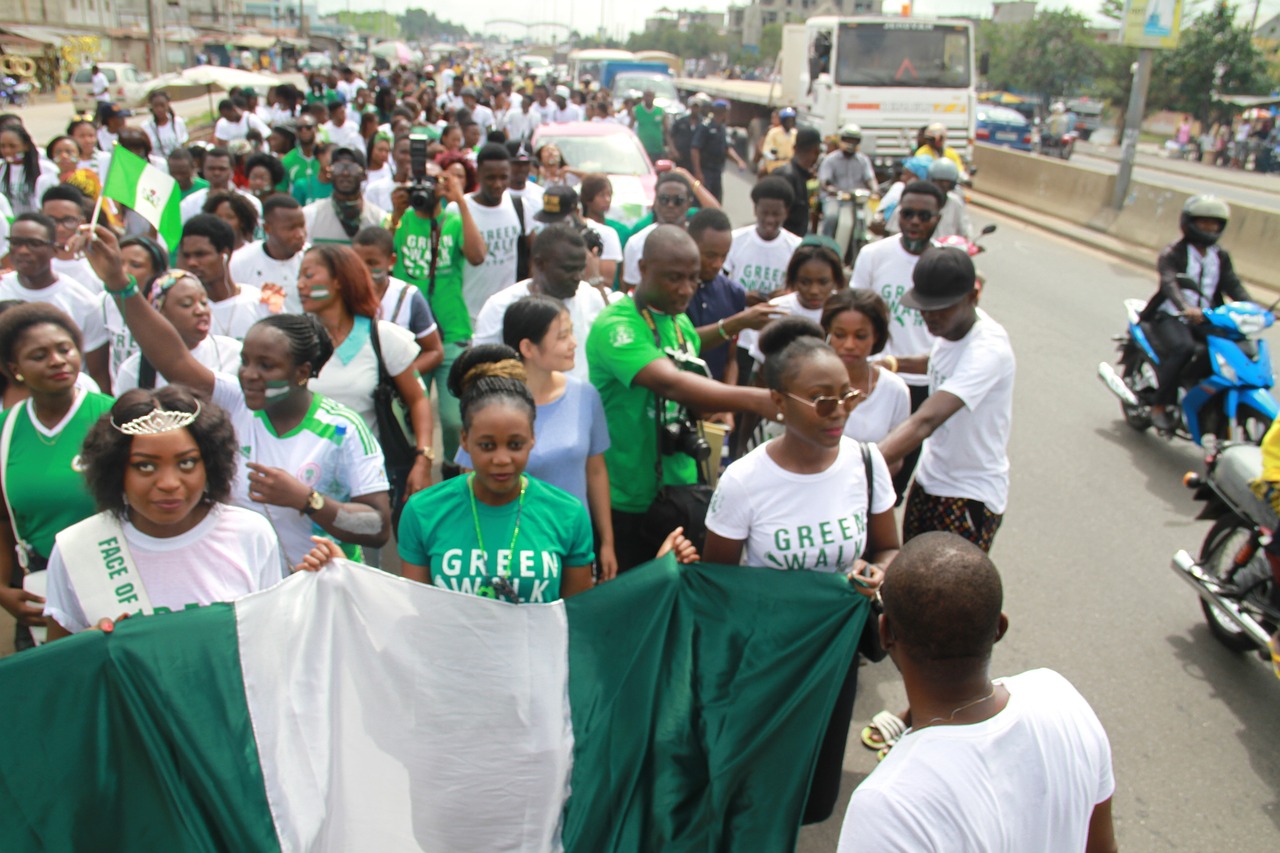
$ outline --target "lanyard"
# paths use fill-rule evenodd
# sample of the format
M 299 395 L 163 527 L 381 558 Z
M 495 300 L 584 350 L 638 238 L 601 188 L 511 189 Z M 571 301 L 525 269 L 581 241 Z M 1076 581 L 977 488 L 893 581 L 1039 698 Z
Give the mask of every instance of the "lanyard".
M 651 312 L 649 308 L 639 308 L 639 312 L 651 331 L 654 337 L 655 346 L 661 349 L 660 336 Z M 681 351 L 685 351 L 685 339 L 682 331 L 678 323 L 673 316 L 673 326 L 678 345 Z

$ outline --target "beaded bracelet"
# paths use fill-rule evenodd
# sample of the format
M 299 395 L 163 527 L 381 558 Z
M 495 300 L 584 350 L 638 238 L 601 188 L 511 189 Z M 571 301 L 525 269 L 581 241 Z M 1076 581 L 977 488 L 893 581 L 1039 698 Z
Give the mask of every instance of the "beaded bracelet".
M 130 273 L 127 276 L 129 283 L 126 288 L 113 294 L 118 299 L 122 301 L 140 293 L 136 277 Z

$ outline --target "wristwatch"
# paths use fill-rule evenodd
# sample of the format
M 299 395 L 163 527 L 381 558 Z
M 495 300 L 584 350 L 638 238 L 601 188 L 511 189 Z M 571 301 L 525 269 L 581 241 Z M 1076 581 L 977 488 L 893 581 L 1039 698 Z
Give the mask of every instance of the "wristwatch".
M 301 511 L 304 515 L 310 516 L 324 508 L 325 501 L 325 497 L 313 489 L 308 496 L 306 504 Z
M 424 448 L 418 448 L 415 452 L 416 454 L 425 458 L 429 461 L 434 462 L 435 460 L 435 455 L 432 447 L 428 446 Z

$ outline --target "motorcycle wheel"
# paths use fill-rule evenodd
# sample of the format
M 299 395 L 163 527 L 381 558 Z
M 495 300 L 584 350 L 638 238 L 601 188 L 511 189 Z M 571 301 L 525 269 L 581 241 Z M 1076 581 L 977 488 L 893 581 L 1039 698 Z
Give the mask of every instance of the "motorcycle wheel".
M 1246 441 L 1253 444 L 1260 445 L 1265 434 L 1272 421 L 1261 413 L 1250 407 L 1240 406 L 1237 411 L 1236 424 L 1236 434 L 1233 438 L 1238 441 Z
M 1066 145 L 1062 148 L 1062 152 L 1061 156 L 1064 161 L 1069 160 L 1073 152 L 1074 143 Z
M 1137 395 L 1138 391 L 1134 389 L 1134 377 L 1147 362 L 1139 355 L 1135 349 L 1130 349 L 1124 353 L 1121 363 L 1123 369 L 1121 375 L 1126 386 Z M 1148 410 L 1143 407 L 1133 407 L 1121 401 L 1122 413 L 1127 424 L 1133 429 L 1139 432 L 1143 432 L 1150 428 L 1152 424 Z
M 1248 542 L 1253 533 L 1253 526 L 1236 515 L 1228 515 L 1218 519 L 1207 535 L 1201 550 L 1200 563 L 1205 573 L 1218 580 L 1227 581 L 1236 555 Z M 1231 651 L 1241 652 L 1252 650 L 1255 643 L 1230 618 L 1202 598 L 1200 604 L 1207 626 L 1215 638 Z M 1270 573 L 1266 558 L 1259 546 L 1249 563 L 1234 573 L 1230 580 L 1238 585 L 1247 585 L 1261 577 L 1269 577 Z M 1266 587 L 1261 585 L 1250 596 L 1266 595 Z

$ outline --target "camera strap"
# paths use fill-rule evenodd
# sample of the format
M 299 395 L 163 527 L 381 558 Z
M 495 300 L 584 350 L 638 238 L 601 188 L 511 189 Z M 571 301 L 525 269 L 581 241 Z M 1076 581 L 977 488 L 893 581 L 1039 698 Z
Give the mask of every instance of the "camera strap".
M 663 488 L 662 447 L 662 439 L 667 399 L 655 393 L 656 429 L 655 464 L 658 492 L 661 493 Z M 649 308 L 637 306 L 640 314 L 648 326 L 653 336 L 655 347 L 667 357 L 662 345 L 659 331 Z M 684 335 L 675 317 L 671 317 L 678 346 L 682 352 L 686 352 Z M 695 461 L 700 483 L 710 483 L 709 471 L 705 471 L 702 464 Z
M 431 256 L 429 264 L 428 297 L 433 299 L 436 282 L 438 258 L 442 235 L 442 227 L 438 217 L 431 217 L 431 239 L 430 246 Z

